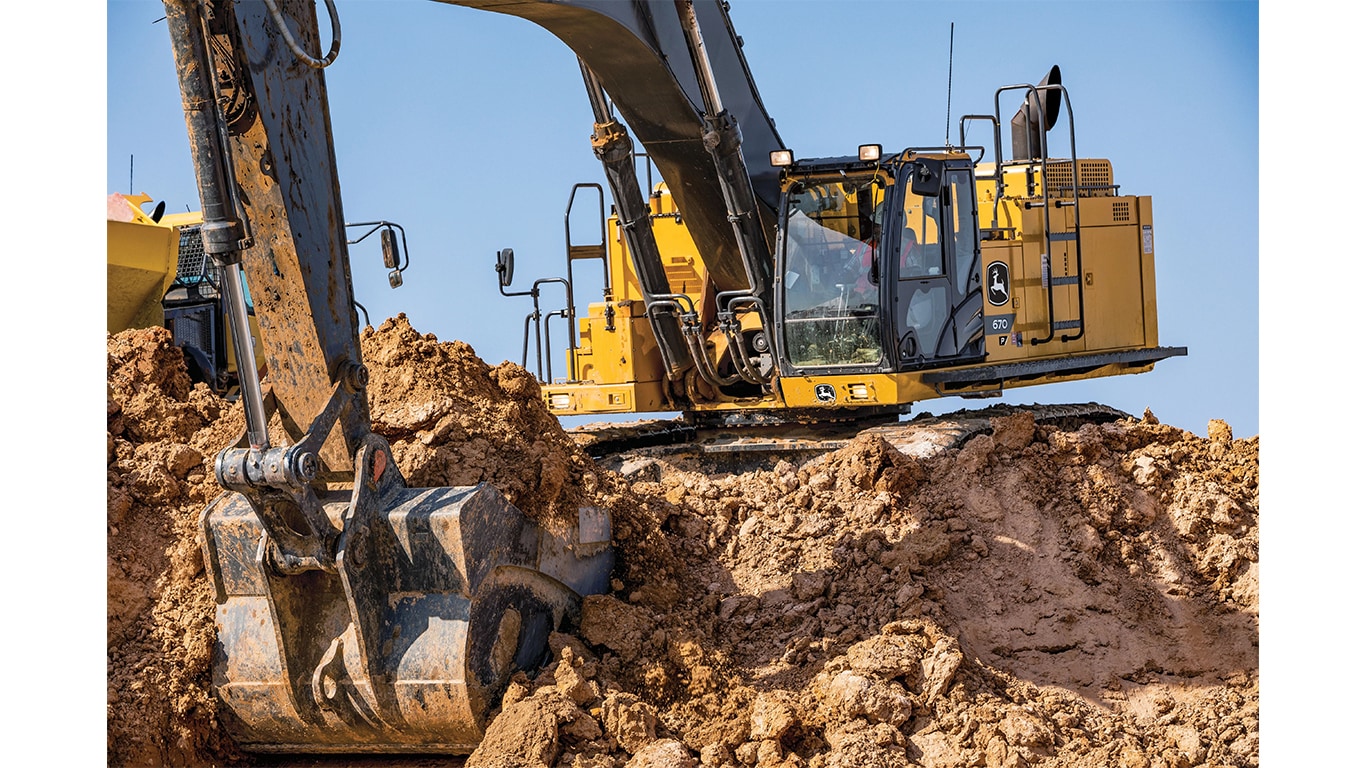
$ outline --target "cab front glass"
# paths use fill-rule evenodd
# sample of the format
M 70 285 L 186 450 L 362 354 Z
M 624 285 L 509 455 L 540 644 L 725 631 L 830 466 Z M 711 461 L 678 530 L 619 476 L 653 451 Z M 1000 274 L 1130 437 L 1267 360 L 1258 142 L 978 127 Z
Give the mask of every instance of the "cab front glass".
M 884 190 L 882 179 L 872 172 L 861 175 L 847 174 L 832 179 L 793 181 L 787 191 L 784 213 L 780 287 L 783 316 L 782 330 L 786 359 L 795 368 L 835 368 L 876 366 L 883 362 L 883 330 L 876 267 L 881 246 L 879 208 Z

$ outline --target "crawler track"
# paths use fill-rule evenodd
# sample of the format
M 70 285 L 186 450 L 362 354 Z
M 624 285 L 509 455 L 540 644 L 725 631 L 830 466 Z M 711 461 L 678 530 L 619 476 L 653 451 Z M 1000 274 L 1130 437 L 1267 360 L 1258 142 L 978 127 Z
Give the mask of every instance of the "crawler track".
M 716 459 L 728 454 L 747 454 L 752 458 L 776 454 L 813 454 L 838 449 L 863 433 L 878 434 L 903 453 L 920 458 L 960 446 L 976 435 L 992 432 L 991 419 L 1024 411 L 1033 413 L 1037 423 L 1073 428 L 1085 423 L 1103 423 L 1133 417 L 1128 413 L 1097 403 L 1013 406 L 1002 405 L 935 416 L 926 414 L 904 421 L 855 420 L 837 423 L 797 423 L 710 427 L 690 425 L 681 419 L 649 420 L 618 424 L 584 425 L 568 432 L 594 458 L 607 463 L 629 456 L 668 456 L 687 454 Z

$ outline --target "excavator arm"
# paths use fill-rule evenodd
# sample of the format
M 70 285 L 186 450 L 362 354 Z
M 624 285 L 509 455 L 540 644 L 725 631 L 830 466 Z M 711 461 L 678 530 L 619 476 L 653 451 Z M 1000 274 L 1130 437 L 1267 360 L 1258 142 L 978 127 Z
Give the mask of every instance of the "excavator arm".
M 216 477 L 226 490 L 202 514 L 204 557 L 216 597 L 217 650 L 212 679 L 226 726 L 244 750 L 266 752 L 395 751 L 470 752 L 481 738 L 483 724 L 511 674 L 543 662 L 549 633 L 574 614 L 581 595 L 605 591 L 612 564 L 610 522 L 604 512 L 587 507 L 552 529 L 532 521 L 491 487 L 411 488 L 403 477 L 385 440 L 371 432 L 366 394 L 323 69 L 336 55 L 339 27 L 334 13 L 332 50 L 324 54 L 312 1 L 165 0 L 166 12 L 201 199 L 205 251 L 222 265 L 237 351 L 249 361 L 252 347 L 237 270 L 246 269 L 270 378 L 266 391 L 241 361 L 246 434 L 216 457 Z
M 319 452 L 324 469 L 350 473 L 352 455 L 369 429 L 368 407 L 363 394 L 359 339 L 323 71 L 301 63 L 290 49 L 265 3 L 202 4 L 169 1 L 166 6 L 203 206 L 206 252 L 225 264 L 241 264 L 256 297 L 272 391 L 287 429 L 297 441 L 314 416 L 324 411 L 336 382 L 347 381 L 336 428 L 330 430 Z M 316 23 L 311 31 L 302 26 L 291 33 L 305 45 L 316 45 Z M 313 15 L 311 3 L 285 3 L 286 8 Z

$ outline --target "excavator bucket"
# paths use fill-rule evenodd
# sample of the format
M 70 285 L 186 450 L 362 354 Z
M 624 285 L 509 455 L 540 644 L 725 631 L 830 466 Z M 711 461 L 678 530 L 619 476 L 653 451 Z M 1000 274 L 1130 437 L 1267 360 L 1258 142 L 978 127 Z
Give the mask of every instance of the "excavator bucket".
M 203 513 L 204 554 L 216 594 L 217 643 L 212 678 L 226 728 L 244 750 L 256 752 L 403 752 L 468 753 L 478 745 L 489 712 L 515 670 L 533 670 L 548 660 L 548 634 L 574 619 L 581 595 L 605 591 L 612 566 L 610 521 L 603 510 L 585 507 L 559 530 L 533 522 L 490 486 L 409 488 L 383 440 L 372 436 L 359 451 L 354 491 L 322 492 L 319 497 L 336 534 L 335 561 L 328 567 L 287 572 L 250 501 L 240 493 L 222 493 Z

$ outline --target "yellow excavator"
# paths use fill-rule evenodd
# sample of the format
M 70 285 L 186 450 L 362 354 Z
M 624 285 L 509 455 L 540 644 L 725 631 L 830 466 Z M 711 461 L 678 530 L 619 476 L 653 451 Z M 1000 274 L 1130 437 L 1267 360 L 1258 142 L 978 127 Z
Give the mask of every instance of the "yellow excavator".
M 714 212 L 669 192 L 697 182 L 666 166 L 646 203 L 630 178 L 611 186 L 616 205 L 599 245 L 567 247 L 568 286 L 580 259 L 601 261 L 604 300 L 590 304 L 584 318 L 571 305 L 548 313 L 539 306 L 539 279 L 531 291 L 508 292 L 514 254 L 505 248 L 495 263 L 505 295 L 533 295 L 526 350 L 536 319 L 564 316 L 578 325 L 567 346 L 563 378 L 550 376 L 551 336 L 535 325 L 536 367 L 548 409 L 559 415 L 680 411 L 689 423 L 728 424 L 897 417 L 921 401 L 949 396 L 994 398 L 1008 388 L 1150 371 L 1159 360 L 1186 354 L 1185 348 L 1159 345 L 1151 197 L 1120 194 L 1109 160 L 1076 157 L 1070 100 L 1056 65 L 1039 84 L 998 88 L 994 113 L 962 116 L 959 146 L 886 149 L 880 144 L 861 145 L 850 156 L 801 160 L 783 146 L 757 102 L 743 104 L 758 130 L 743 125 L 744 144 L 770 147 L 763 174 L 752 172 L 739 148 L 742 129 L 719 88 L 703 89 L 703 141 L 714 158 L 716 184 L 726 189 L 725 208 Z M 585 72 L 598 119 L 593 140 L 612 183 L 630 175 L 628 137 L 610 114 L 592 73 Z M 1024 94 L 1011 123 L 1010 156 L 1002 156 L 1002 100 Z M 1069 151 L 1050 153 L 1049 132 L 1065 112 L 1068 121 Z M 700 40 L 690 48 L 702 84 L 718 84 Z M 974 122 L 989 124 L 991 144 L 968 147 L 965 135 Z
M 1022 149 L 1002 158 L 999 115 L 968 117 L 995 126 L 993 165 L 980 147 L 862 148 L 848 159 L 796 160 L 762 106 L 723 2 L 461 0 L 452 4 L 522 16 L 548 29 L 577 53 L 596 122 L 592 145 L 604 165 L 617 213 L 601 244 L 568 248 L 570 297 L 575 262 L 593 259 L 606 265 L 605 297 L 578 323 L 572 306 L 562 310 L 581 335 L 568 356 L 570 383 L 545 385 L 547 404 L 557 413 L 649 411 L 816 414 L 870 409 L 897 412 L 921 397 L 989 393 L 1011 385 L 1144 370 L 1180 349 L 1157 347 L 1150 209 L 1146 198 L 1118 197 L 1104 161 L 1047 159 L 1046 134 L 1067 94 L 1056 81 L 1027 87 Z M 246 432 L 214 460 L 223 493 L 201 515 L 204 557 L 217 602 L 213 687 L 226 728 L 243 749 L 254 752 L 470 752 L 512 673 L 545 663 L 548 633 L 572 618 L 583 595 L 606 591 L 613 566 L 612 521 L 603 510 L 584 506 L 570 520 L 535 521 L 488 487 L 410 488 L 384 439 L 371 431 L 324 73 L 340 53 L 340 20 L 329 0 L 331 44 L 321 34 L 311 1 L 164 0 L 201 202 L 203 250 L 217 267 L 238 363 Z M 242 273 L 253 292 L 270 387 L 267 393 L 242 351 L 252 347 Z M 662 177 L 663 187 L 641 194 L 628 127 Z M 539 297 L 540 284 L 511 293 L 513 256 L 506 250 L 497 259 L 504 293 Z M 288 439 L 273 443 L 269 426 L 277 415 Z

